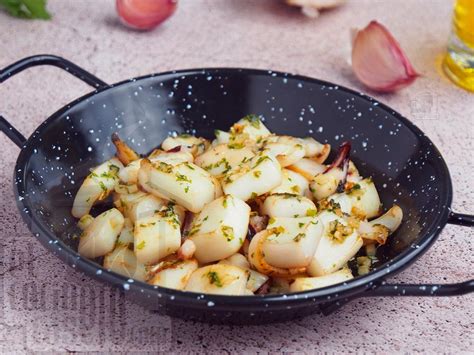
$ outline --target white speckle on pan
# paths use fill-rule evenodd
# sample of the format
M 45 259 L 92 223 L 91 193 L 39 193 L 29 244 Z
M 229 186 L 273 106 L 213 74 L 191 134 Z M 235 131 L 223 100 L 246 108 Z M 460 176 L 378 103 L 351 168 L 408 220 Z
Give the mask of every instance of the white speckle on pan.
M 93 148 L 90 146 L 88 146 L 87 149 L 89 152 L 92 152 Z
M 130 289 L 130 285 L 128 283 L 124 283 L 123 286 L 124 290 L 128 290 L 127 291 Z
M 208 301 L 207 304 L 208 307 L 212 307 L 216 304 L 214 302 L 210 301 Z

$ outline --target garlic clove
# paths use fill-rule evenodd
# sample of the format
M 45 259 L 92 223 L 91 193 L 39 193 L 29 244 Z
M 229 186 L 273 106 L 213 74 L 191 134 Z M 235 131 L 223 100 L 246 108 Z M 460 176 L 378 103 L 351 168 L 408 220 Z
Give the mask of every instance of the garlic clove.
M 353 39 L 352 54 L 352 68 L 357 78 L 370 89 L 381 92 L 390 92 L 398 90 L 409 85 L 419 76 L 402 50 L 398 42 L 385 27 L 376 21 L 371 21 L 368 26 L 356 33 Z
M 320 15 L 320 10 L 330 9 L 338 6 L 347 1 L 345 0 L 286 0 L 286 3 L 291 6 L 296 6 L 300 7 L 303 14 L 310 18 L 316 18 Z

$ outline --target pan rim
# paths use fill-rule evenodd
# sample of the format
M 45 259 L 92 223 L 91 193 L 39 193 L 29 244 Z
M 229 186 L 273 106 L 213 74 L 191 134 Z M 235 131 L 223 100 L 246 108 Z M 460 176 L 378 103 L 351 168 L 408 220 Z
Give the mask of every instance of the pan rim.
M 434 143 L 413 123 L 396 111 L 368 95 L 334 83 L 302 75 L 262 69 L 222 67 L 211 67 L 209 68 L 195 68 L 175 70 L 141 76 L 125 80 L 88 93 L 70 102 L 51 115 L 35 129 L 22 148 L 15 164 L 14 179 L 14 191 L 17 205 L 23 220 L 36 238 L 57 256 L 65 261 L 73 260 L 78 269 L 101 281 L 114 284 L 115 286 L 127 284 L 128 291 L 144 290 L 165 296 L 179 304 L 196 307 L 207 306 L 210 301 L 218 308 L 238 307 L 248 311 L 250 306 L 256 306 L 259 310 L 262 306 L 281 307 L 286 306 L 290 303 L 294 306 L 303 306 L 314 301 L 325 302 L 361 292 L 375 286 L 389 276 L 393 276 L 407 267 L 428 250 L 438 237 L 448 220 L 452 198 L 452 184 L 448 168 L 444 159 Z M 440 195 L 439 209 L 435 218 L 426 232 L 420 235 L 417 248 L 409 248 L 388 262 L 366 275 L 357 277 L 347 282 L 319 289 L 287 294 L 248 296 L 227 296 L 207 294 L 199 298 L 200 293 L 187 292 L 150 285 L 136 280 L 132 282 L 126 277 L 107 270 L 98 264 L 79 255 L 76 251 L 65 244 L 50 231 L 36 218 L 29 213 L 33 209 L 28 204 L 29 198 L 19 198 L 25 189 L 25 178 L 24 173 L 32 151 L 41 132 L 53 121 L 61 118 L 64 113 L 91 97 L 110 90 L 148 79 L 169 76 L 175 76 L 218 73 L 223 75 L 227 72 L 232 74 L 269 76 L 294 79 L 315 84 L 333 87 L 372 103 L 377 102 L 379 107 L 413 132 L 421 142 L 429 145 L 438 156 L 438 169 L 445 188 L 444 193 Z

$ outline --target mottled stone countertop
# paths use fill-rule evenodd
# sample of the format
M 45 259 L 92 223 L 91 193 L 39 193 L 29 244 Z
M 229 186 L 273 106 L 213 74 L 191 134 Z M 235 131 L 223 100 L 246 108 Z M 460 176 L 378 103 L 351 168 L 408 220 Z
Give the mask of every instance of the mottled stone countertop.
M 445 0 L 352 0 L 347 6 L 326 13 L 317 20 L 307 19 L 275 0 L 203 0 L 181 1 L 178 11 L 166 24 L 152 32 L 142 33 L 127 30 L 117 23 L 113 0 L 50 0 L 49 7 L 55 18 L 48 22 L 16 20 L 0 12 L 0 68 L 31 54 L 50 53 L 70 59 L 110 83 L 131 77 L 178 68 L 221 66 L 261 68 L 292 72 L 320 78 L 360 90 L 364 90 L 354 78 L 347 63 L 349 52 L 349 28 L 363 26 L 375 18 L 389 27 L 423 76 L 410 87 L 397 94 L 375 96 L 411 119 L 435 142 L 449 165 L 454 185 L 454 209 L 474 214 L 473 202 L 474 96 L 454 86 L 441 74 L 440 65 L 450 27 L 451 3 Z M 314 316 L 288 323 L 263 326 L 237 327 L 197 324 L 152 314 L 129 302 L 118 292 L 70 269 L 44 249 L 29 232 L 16 209 L 12 188 L 12 174 L 19 149 L 0 133 L 2 166 L 0 170 L 0 204 L 1 286 L 0 347 L 2 351 L 25 352 L 35 350 L 74 351 L 147 350 L 143 345 L 153 338 L 155 349 L 179 352 L 314 352 L 433 352 L 466 353 L 474 349 L 473 321 L 474 313 L 472 296 L 447 298 L 375 298 L 355 301 L 328 317 Z M 90 90 L 86 85 L 55 68 L 45 67 L 31 69 L 0 85 L 0 111 L 27 136 L 48 116 L 66 103 Z M 435 245 L 411 267 L 391 280 L 410 282 L 455 282 L 472 278 L 473 252 L 472 229 L 447 225 Z

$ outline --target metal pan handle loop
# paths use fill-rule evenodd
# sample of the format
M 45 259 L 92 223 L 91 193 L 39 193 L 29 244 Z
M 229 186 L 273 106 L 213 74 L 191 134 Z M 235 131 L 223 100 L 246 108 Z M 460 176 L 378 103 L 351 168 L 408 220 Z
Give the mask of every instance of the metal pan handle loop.
M 0 83 L 1 83 L 28 68 L 41 65 L 51 65 L 62 69 L 88 84 L 96 89 L 108 87 L 108 84 L 98 78 L 75 64 L 63 58 L 57 56 L 44 54 L 45 55 L 36 55 L 22 59 L 0 70 Z M 0 130 L 19 147 L 22 148 L 27 139 L 12 125 L 0 114 Z

